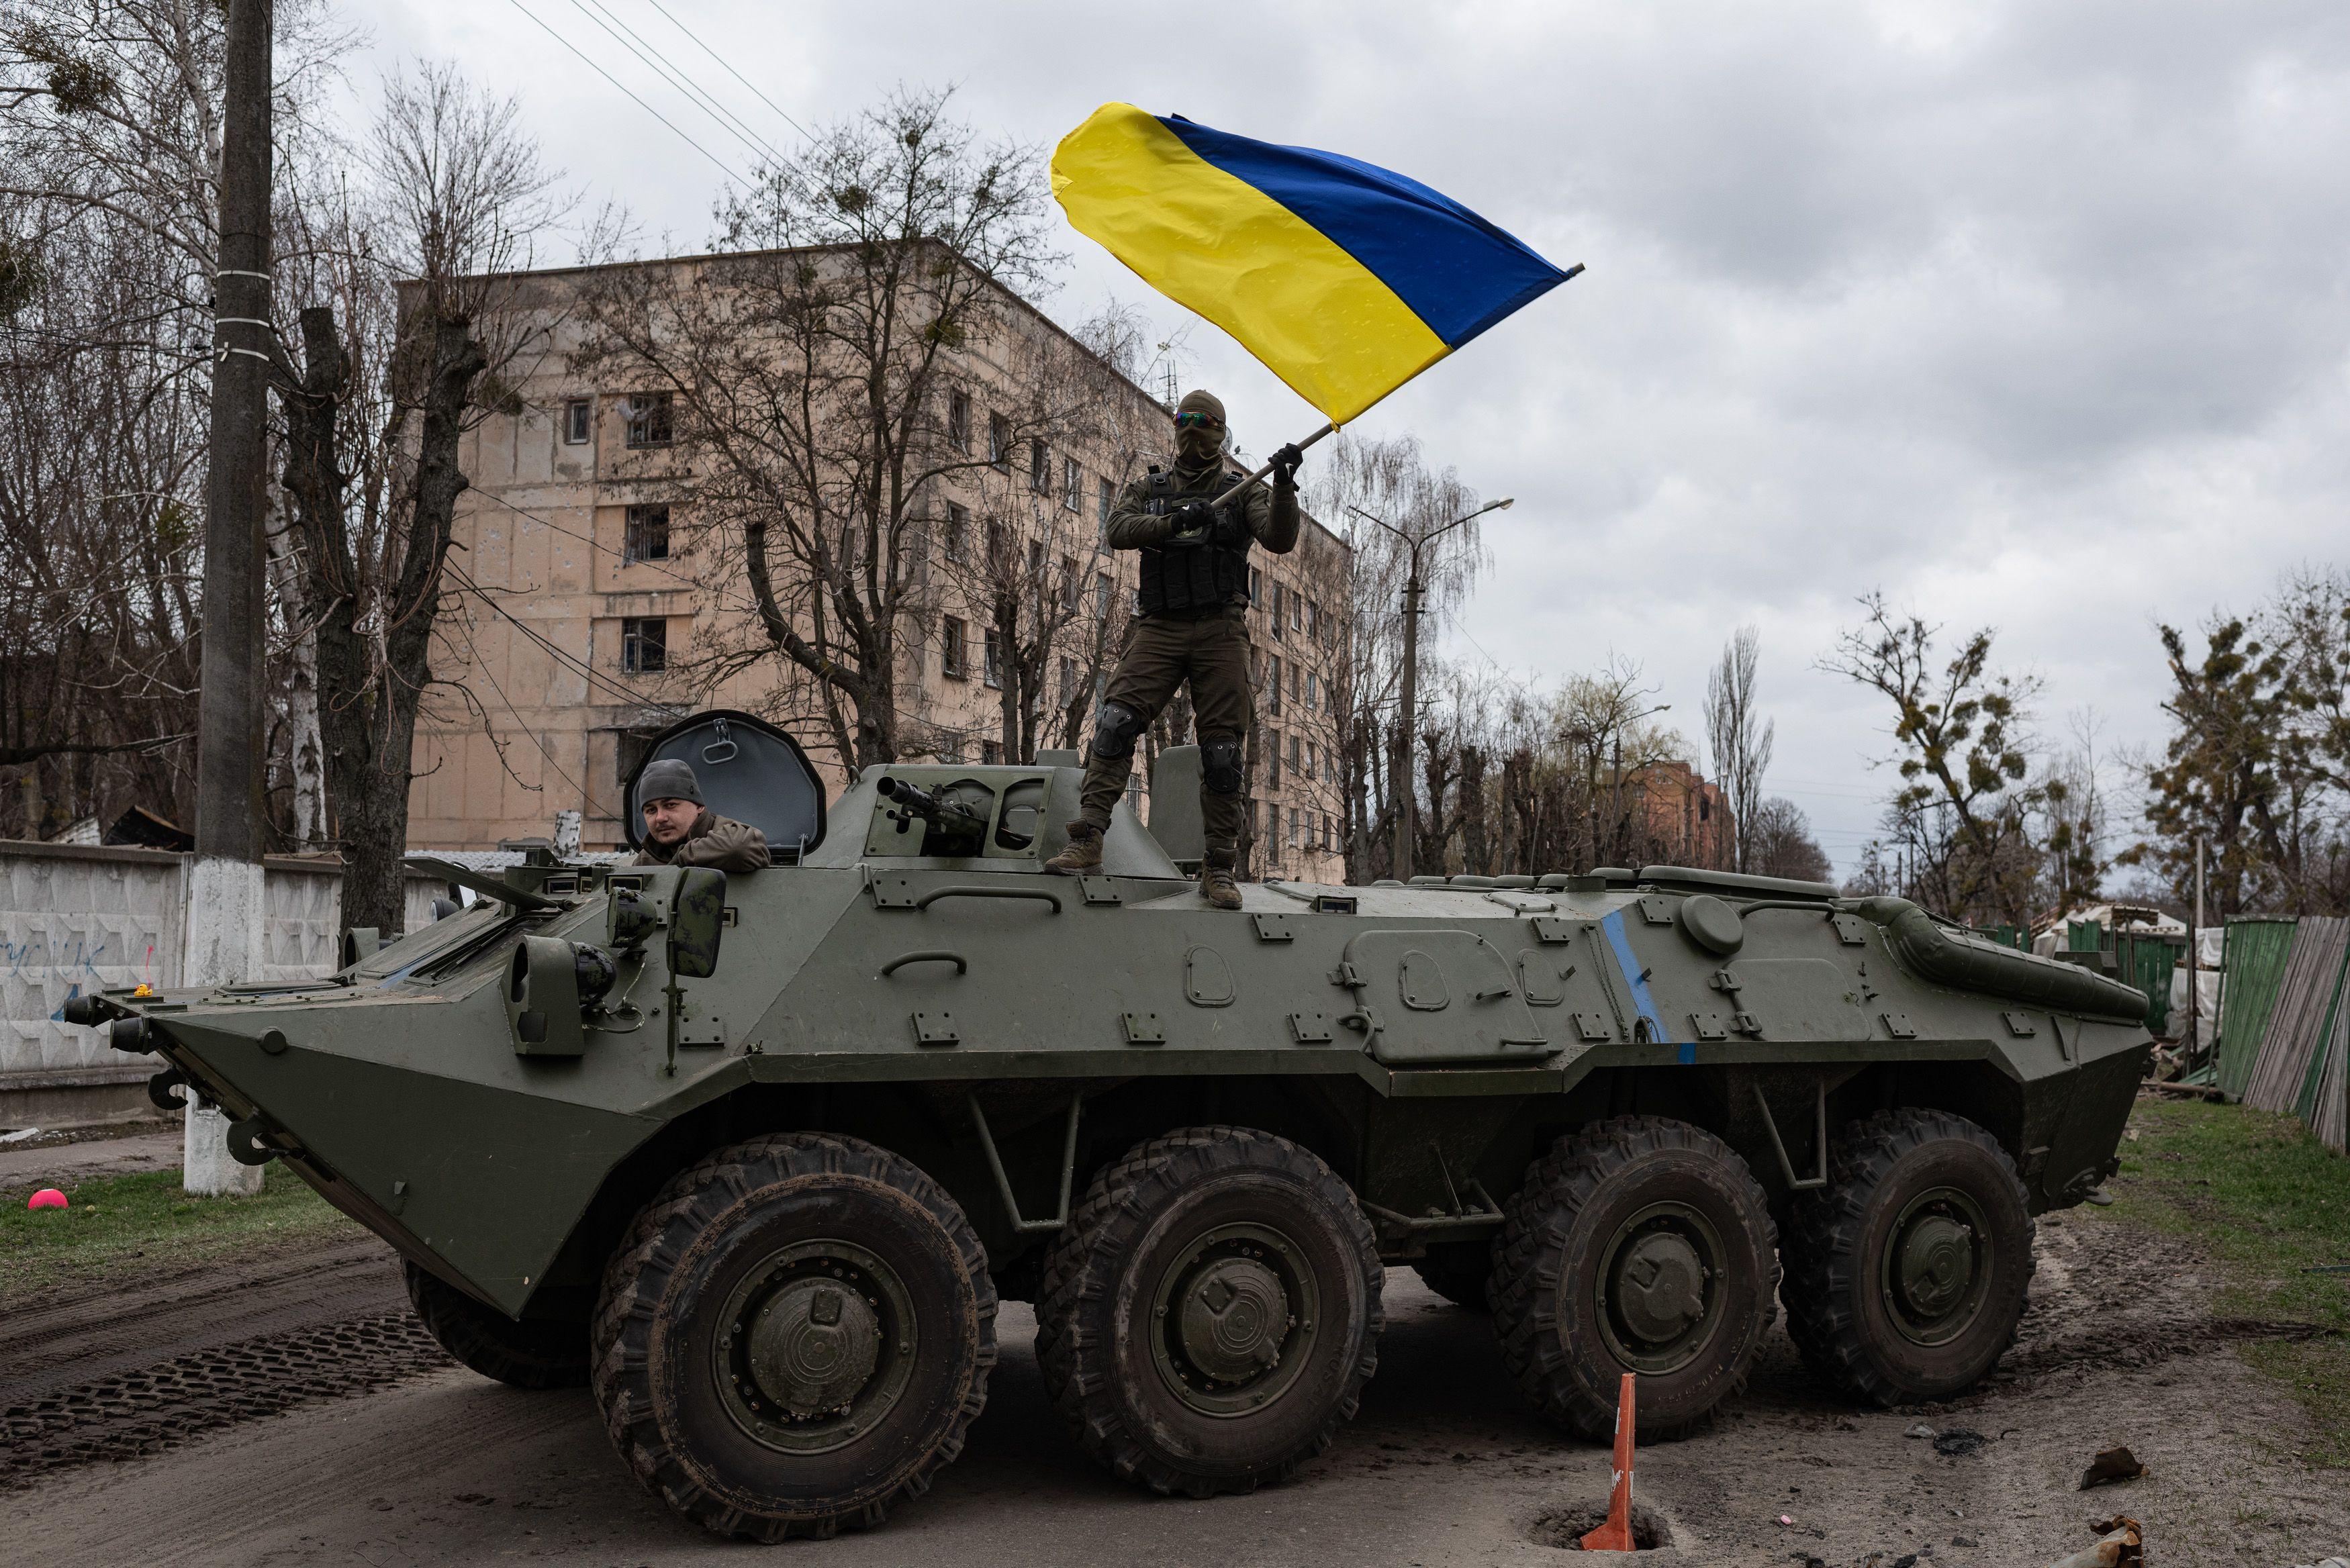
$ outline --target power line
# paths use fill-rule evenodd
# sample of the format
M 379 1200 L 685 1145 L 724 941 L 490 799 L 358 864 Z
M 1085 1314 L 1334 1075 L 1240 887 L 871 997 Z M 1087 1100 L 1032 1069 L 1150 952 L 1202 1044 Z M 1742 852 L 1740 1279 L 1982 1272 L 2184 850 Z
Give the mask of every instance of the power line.
M 598 685 L 623 700 L 641 707 L 668 707 L 675 704 L 659 702 L 612 681 L 568 654 L 498 603 L 490 592 L 452 562 L 444 567 L 486 605 L 566 668 L 577 673 L 593 685 Z
M 733 64 L 705 44 L 657 0 L 647 0 L 650 5 L 699 47 L 764 104 L 804 138 L 814 141 L 814 136 L 736 70 Z
M 723 106 L 683 70 L 605 8 L 600 0 L 572 0 L 573 5 L 671 86 L 754 154 L 780 161 L 780 155 Z
M 508 0 L 513 5 L 596 72 L 716 166 L 732 180 L 747 186 L 751 182 L 653 108 L 524 5 L 523 0 Z
M 588 544 L 593 550 L 600 551 L 603 547 L 594 537 L 566 527 L 543 515 L 521 507 L 487 490 L 476 490 L 472 492 L 491 500 L 525 518 L 537 523 L 550 530 Z M 650 561 L 639 561 L 630 564 L 645 566 L 689 587 L 700 590 L 702 585 L 672 570 Z
M 465 634 L 475 661 L 501 702 L 515 720 L 517 727 L 528 737 L 544 760 L 567 784 L 578 792 L 584 804 L 589 793 L 557 763 L 536 732 L 521 716 L 490 670 L 488 662 L 481 654 L 471 629 L 467 627 Z M 494 747 L 497 744 L 492 736 Z

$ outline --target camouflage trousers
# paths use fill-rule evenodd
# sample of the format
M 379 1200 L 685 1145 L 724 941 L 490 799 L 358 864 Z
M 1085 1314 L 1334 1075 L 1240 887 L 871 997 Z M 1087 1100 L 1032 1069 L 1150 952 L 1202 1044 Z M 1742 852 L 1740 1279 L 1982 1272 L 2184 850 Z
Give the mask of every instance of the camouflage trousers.
M 1196 731 L 1202 742 L 1214 736 L 1245 737 L 1253 709 L 1248 670 L 1249 645 L 1241 607 L 1193 620 L 1147 617 L 1133 621 L 1118 663 L 1104 691 L 1104 710 L 1118 704 L 1134 714 L 1138 729 L 1156 718 L 1180 688 L 1189 682 Z M 1132 763 L 1130 737 L 1125 743 L 1128 755 L 1103 755 L 1097 722 L 1096 742 L 1089 749 L 1081 798 L 1081 819 L 1099 829 L 1107 827 L 1116 801 L 1127 787 Z M 1202 785 L 1201 803 L 1205 848 L 1228 865 L 1237 843 L 1245 807 L 1244 793 L 1220 794 Z

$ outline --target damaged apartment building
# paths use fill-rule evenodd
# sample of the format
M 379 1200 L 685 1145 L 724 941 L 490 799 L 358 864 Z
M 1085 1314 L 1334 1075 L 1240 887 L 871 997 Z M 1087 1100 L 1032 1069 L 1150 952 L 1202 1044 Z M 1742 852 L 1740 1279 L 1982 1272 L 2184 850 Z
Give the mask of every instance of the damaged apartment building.
M 730 340 L 695 361 L 705 380 L 681 385 L 595 347 L 611 300 L 706 297 L 744 257 L 695 256 L 516 275 L 504 307 L 536 340 L 513 370 L 504 400 L 464 437 L 452 557 L 465 575 L 438 632 L 435 691 L 418 725 L 409 840 L 418 849 L 480 849 L 576 826 L 584 851 L 622 846 L 622 786 L 648 739 L 684 712 L 729 708 L 764 716 L 797 735 L 836 791 L 847 777 L 841 705 L 776 647 L 775 622 L 816 644 L 837 633 L 838 598 L 825 574 L 846 573 L 858 609 L 872 605 L 876 581 L 896 606 L 894 715 L 899 760 L 992 763 L 1082 743 L 1132 606 L 1138 558 L 1103 546 L 1103 525 L 1122 486 L 1165 458 L 1169 408 L 1026 302 L 1003 295 L 992 333 L 941 354 L 906 472 L 927 472 L 897 504 L 903 529 L 882 561 L 868 560 L 854 529 L 813 545 L 782 504 L 763 508 L 735 484 L 715 442 L 761 439 L 752 409 L 779 385 L 759 343 Z M 1347 545 L 1311 518 L 1292 554 L 1256 554 L 1249 625 L 1258 691 L 1251 786 L 1251 874 L 1343 880 L 1340 735 L 1347 660 Z M 1149 754 L 1174 738 L 1161 723 L 1139 753 L 1133 800 L 1141 805 Z M 831 461 L 826 430 L 798 432 L 807 463 Z M 743 429 L 723 428 L 709 410 L 743 407 Z M 754 581 L 752 545 L 762 545 L 766 583 Z

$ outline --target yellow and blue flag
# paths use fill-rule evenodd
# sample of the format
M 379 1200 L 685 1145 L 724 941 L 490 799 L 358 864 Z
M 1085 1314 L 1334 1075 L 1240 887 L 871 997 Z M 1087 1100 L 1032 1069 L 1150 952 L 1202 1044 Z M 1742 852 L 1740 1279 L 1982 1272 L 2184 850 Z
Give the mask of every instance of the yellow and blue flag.
M 1334 423 L 1342 426 L 1433 363 L 1570 276 L 1502 229 L 1444 195 L 1400 174 L 1332 152 L 1264 143 L 1111 102 L 1063 139 L 1051 161 L 1053 190 L 1075 227 L 1098 242 L 1155 288 L 1222 327 Z

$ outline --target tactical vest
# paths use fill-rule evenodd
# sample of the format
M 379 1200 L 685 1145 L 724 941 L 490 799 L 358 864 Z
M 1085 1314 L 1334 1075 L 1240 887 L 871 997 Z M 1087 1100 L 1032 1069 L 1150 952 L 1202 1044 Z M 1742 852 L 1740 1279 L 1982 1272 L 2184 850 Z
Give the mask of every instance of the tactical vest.
M 1246 596 L 1250 539 L 1246 534 L 1237 545 L 1221 546 L 1211 540 L 1193 545 L 1167 548 L 1149 545 L 1140 549 L 1139 606 L 1141 614 L 1197 618 L 1217 612 L 1236 596 Z M 1161 516 L 1190 500 L 1207 497 L 1182 490 L 1174 473 L 1155 471 L 1142 481 L 1148 493 L 1145 511 Z M 1218 489 L 1238 476 L 1218 472 Z M 1244 504 L 1244 498 L 1218 510 Z

